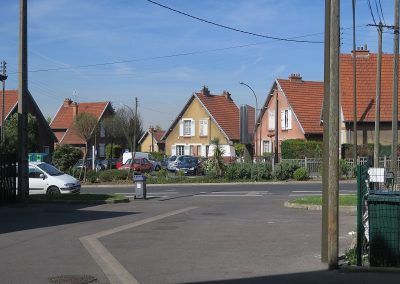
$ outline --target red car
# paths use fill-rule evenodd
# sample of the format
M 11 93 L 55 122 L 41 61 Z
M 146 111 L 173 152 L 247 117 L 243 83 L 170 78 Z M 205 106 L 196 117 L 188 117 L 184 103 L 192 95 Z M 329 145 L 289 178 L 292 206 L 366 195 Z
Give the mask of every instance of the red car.
M 145 158 L 136 158 L 138 159 L 134 159 L 132 164 L 131 162 L 132 160 L 130 159 L 127 160 L 125 164 L 124 164 L 118 169 L 123 170 L 127 170 L 130 168 L 134 170 L 134 171 L 143 172 L 151 172 L 153 166 L 151 162 L 150 162 Z

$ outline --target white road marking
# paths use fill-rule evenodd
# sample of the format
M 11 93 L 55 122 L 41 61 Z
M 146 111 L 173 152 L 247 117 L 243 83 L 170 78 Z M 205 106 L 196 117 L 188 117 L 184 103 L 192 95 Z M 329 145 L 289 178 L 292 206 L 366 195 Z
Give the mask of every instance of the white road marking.
M 256 194 L 223 194 L 200 194 L 198 195 L 193 195 L 196 197 L 261 197 L 264 195 Z
M 223 194 L 241 194 L 246 193 L 244 194 L 253 193 L 258 194 L 269 193 L 269 191 L 214 191 L 211 193 L 216 194 L 220 193 Z
M 189 211 L 198 208 L 196 207 L 187 207 L 185 208 L 169 212 L 131 223 L 93 234 L 82 237 L 79 239 L 85 248 L 100 267 L 109 280 L 111 284 L 140 284 L 113 256 L 101 243 L 98 239 L 106 236 L 143 225 L 152 222 Z

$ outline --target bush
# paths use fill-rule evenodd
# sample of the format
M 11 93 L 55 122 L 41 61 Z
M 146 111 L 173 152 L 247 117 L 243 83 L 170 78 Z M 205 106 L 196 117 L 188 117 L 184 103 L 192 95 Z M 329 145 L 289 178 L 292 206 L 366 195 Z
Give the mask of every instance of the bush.
M 91 183 L 96 183 L 97 181 L 97 175 L 96 171 L 91 170 L 87 170 L 86 175 L 86 180 Z
M 307 169 L 306 169 L 303 167 L 299 168 L 293 173 L 294 180 L 295 179 L 299 181 L 306 180 L 309 178 L 309 177 Z
M 83 155 L 82 151 L 69 145 L 57 145 L 54 151 L 53 156 L 53 161 L 54 165 L 62 171 L 66 171 L 72 167 L 82 156 Z
M 322 142 L 318 141 L 307 141 L 299 139 L 289 139 L 282 142 L 282 159 L 304 159 L 305 157 L 312 158 L 318 158 L 322 156 Z
M 166 178 L 168 175 L 168 171 L 166 169 L 162 169 L 156 172 L 157 179 L 158 178 Z
M 100 171 L 98 174 L 98 179 L 102 182 L 108 182 L 120 180 L 125 180 L 127 176 L 127 172 L 122 170 L 111 169 L 113 170 L 108 170 Z
M 346 160 L 339 160 L 339 171 L 340 177 L 348 177 L 353 174 L 353 170 L 351 166 L 348 164 L 347 164 Z
M 113 144 L 112 147 L 112 157 L 115 158 L 119 158 L 122 154 L 122 146 L 115 144 Z M 111 144 L 107 144 L 105 149 L 106 159 L 109 159 L 111 156 Z
M 293 178 L 293 173 L 300 167 L 298 164 L 290 162 L 281 162 L 275 167 L 274 176 L 276 178 L 280 180 L 287 180 L 291 178 Z
M 257 181 L 262 180 L 268 180 L 272 178 L 271 169 L 269 165 L 262 163 L 253 164 L 247 163 L 234 163 L 226 166 L 224 175 L 225 179 L 232 181 L 233 180 L 253 180 Z

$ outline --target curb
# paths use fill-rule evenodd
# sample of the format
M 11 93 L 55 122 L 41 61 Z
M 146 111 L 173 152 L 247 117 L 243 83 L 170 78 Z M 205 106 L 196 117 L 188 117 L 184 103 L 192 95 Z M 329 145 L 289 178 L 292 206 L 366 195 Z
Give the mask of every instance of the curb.
M 366 273 L 371 272 L 371 273 L 375 272 L 386 273 L 400 273 L 400 268 L 392 267 L 380 267 L 362 266 L 346 265 L 342 265 L 339 270 L 345 272 L 351 272 L 355 273 L 359 272 Z
M 285 201 L 284 203 L 284 207 L 298 209 L 310 210 L 321 211 L 322 209 L 322 205 L 301 204 L 292 203 L 288 201 Z M 342 211 L 348 213 L 356 213 L 356 206 L 341 206 L 339 207 L 340 211 Z
M 116 200 L 29 200 L 29 203 L 38 204 L 53 204 L 51 203 L 58 204 L 83 204 L 96 205 L 109 204 L 128 203 L 130 202 L 129 198 L 122 198 L 124 199 Z
M 155 184 L 147 184 L 147 187 L 153 187 L 180 186 L 215 186 L 222 185 L 220 186 L 233 185 L 274 185 L 297 184 L 322 184 L 322 180 L 316 180 L 314 181 L 288 181 L 254 182 L 232 182 L 210 183 L 177 183 Z M 104 188 L 115 187 L 120 188 L 129 187 L 133 187 L 133 183 L 131 184 L 94 184 L 82 185 L 82 188 Z M 340 184 L 356 184 L 355 180 L 347 180 L 345 181 L 340 181 Z

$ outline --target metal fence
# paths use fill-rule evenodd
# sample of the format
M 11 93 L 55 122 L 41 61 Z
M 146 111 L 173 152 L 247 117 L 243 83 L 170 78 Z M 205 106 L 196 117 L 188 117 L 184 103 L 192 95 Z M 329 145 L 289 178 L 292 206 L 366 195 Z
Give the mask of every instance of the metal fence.
M 0 203 L 11 203 L 16 201 L 16 178 L 17 174 L 16 169 L 17 168 L 16 161 L 17 163 L 16 155 L 8 154 L 0 154 Z

